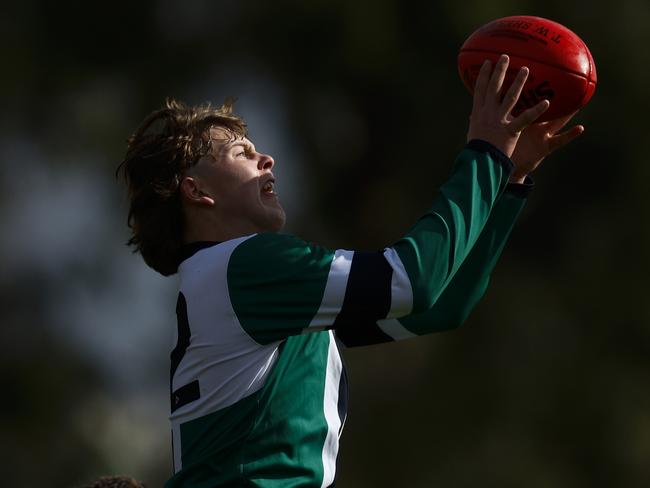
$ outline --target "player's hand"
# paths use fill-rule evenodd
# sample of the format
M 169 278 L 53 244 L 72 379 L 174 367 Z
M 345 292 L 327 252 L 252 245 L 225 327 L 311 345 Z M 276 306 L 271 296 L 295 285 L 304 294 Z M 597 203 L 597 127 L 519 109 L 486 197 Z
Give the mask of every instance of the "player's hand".
M 511 158 L 516 168 L 510 178 L 510 182 L 523 182 L 526 176 L 537 168 L 544 158 L 556 150 L 565 146 L 583 133 L 585 128 L 581 125 L 577 125 L 561 133 L 558 132 L 574 117 L 575 113 L 568 116 L 550 121 L 531 125 L 524 129 L 521 134 Z
M 502 98 L 501 91 L 509 62 L 508 55 L 501 55 L 493 70 L 489 61 L 484 62 L 478 76 L 474 92 L 473 104 L 468 133 L 468 141 L 474 139 L 481 139 L 490 143 L 499 149 L 509 157 L 512 155 L 522 130 L 535 121 L 549 107 L 549 102 L 545 99 L 516 117 L 512 117 L 511 113 L 520 95 L 528 75 L 528 68 L 522 67 L 512 84 Z

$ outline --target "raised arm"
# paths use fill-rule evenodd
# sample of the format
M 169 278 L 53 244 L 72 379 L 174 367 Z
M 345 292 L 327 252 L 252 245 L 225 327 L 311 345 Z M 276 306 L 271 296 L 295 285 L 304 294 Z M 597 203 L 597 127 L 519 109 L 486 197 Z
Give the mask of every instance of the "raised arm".
M 430 209 L 403 238 L 383 252 L 330 251 L 287 236 L 264 234 L 254 236 L 241 243 L 233 252 L 228 269 L 229 291 L 234 310 L 243 328 L 259 343 L 268 343 L 297 333 L 335 328 L 345 343 L 372 343 L 388 339 L 377 325 L 378 320 L 398 318 L 423 312 L 432 308 L 463 263 L 482 231 L 499 196 L 505 188 L 513 168 L 509 159 L 521 131 L 548 107 L 548 102 L 543 102 L 512 120 L 509 115 L 527 77 L 527 70 L 522 70 L 503 98 L 500 93 L 508 62 L 504 56 L 493 70 L 487 61 L 478 77 L 466 148 L 458 157 L 450 178 L 441 188 Z
M 480 234 L 500 193 L 505 189 L 512 165 L 501 153 L 486 143 L 474 141 L 460 154 L 452 176 L 442 187 L 431 208 L 394 246 L 379 252 L 352 251 L 343 249 L 331 250 L 305 242 L 292 236 L 269 233 L 254 235 L 242 241 L 233 251 L 228 263 L 228 283 L 231 303 L 242 327 L 258 342 L 267 343 L 300 333 L 335 328 L 345 343 L 370 343 L 388 340 L 376 326 L 378 320 L 403 316 L 430 309 L 461 265 Z
M 385 340 L 400 340 L 459 327 L 467 318 L 487 289 L 491 274 L 501 254 L 518 216 L 525 205 L 526 199 L 532 187 L 532 182 L 525 184 L 510 184 L 494 206 L 489 219 L 478 240 L 452 280 L 432 307 L 426 311 L 405 316 L 398 319 L 387 319 L 378 321 L 377 326 L 387 336 Z M 365 345 L 352 343 L 349 345 Z

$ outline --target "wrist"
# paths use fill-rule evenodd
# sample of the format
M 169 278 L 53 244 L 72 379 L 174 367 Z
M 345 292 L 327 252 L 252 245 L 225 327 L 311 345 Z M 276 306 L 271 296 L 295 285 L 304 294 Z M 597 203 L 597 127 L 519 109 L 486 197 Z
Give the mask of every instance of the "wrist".
M 472 139 L 467 143 L 466 148 L 480 152 L 488 153 L 494 160 L 501 164 L 505 171 L 510 174 L 512 172 L 517 171 L 509 157 L 498 148 L 491 143 L 487 141 L 479 139 Z
M 509 159 L 512 157 L 515 147 L 513 144 L 509 144 L 506 142 L 502 141 L 495 137 L 491 137 L 486 135 L 468 133 L 467 141 L 468 143 L 474 140 L 478 140 L 483 141 L 489 144 L 497 149 L 502 153 Z
M 509 183 L 519 184 L 523 184 L 525 182 L 527 175 L 525 174 L 520 174 L 516 172 L 514 172 L 509 178 Z
M 527 198 L 533 190 L 534 186 L 534 182 L 530 175 L 525 177 L 524 182 L 509 182 L 507 185 L 504 193 L 520 198 Z

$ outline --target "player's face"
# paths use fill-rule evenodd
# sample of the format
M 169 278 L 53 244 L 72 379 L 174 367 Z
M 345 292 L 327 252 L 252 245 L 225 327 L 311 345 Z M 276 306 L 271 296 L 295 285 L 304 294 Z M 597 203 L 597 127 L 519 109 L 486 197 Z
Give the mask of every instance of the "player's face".
M 227 227 L 238 230 L 244 235 L 250 233 L 279 231 L 285 224 L 285 213 L 274 190 L 275 178 L 272 172 L 275 162 L 271 156 L 258 152 L 252 142 L 246 138 L 238 138 L 234 140 L 222 129 L 211 129 L 213 144 L 212 158 L 203 158 L 197 165 L 204 189 L 215 200 L 215 207 Z

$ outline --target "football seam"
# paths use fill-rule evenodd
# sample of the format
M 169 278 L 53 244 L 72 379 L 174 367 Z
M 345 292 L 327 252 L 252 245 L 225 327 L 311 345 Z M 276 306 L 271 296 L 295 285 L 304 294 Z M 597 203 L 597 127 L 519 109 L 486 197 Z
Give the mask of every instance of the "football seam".
M 516 57 L 540 64 L 545 65 L 568 72 L 583 78 L 588 82 L 590 82 L 589 76 L 579 72 L 554 63 L 543 62 L 532 59 L 525 56 L 516 55 Z M 501 53 L 484 49 L 476 49 L 473 48 L 469 49 L 461 49 L 459 53 L 472 52 L 477 52 L 495 54 L 499 55 Z M 591 60 L 589 70 L 591 71 Z

